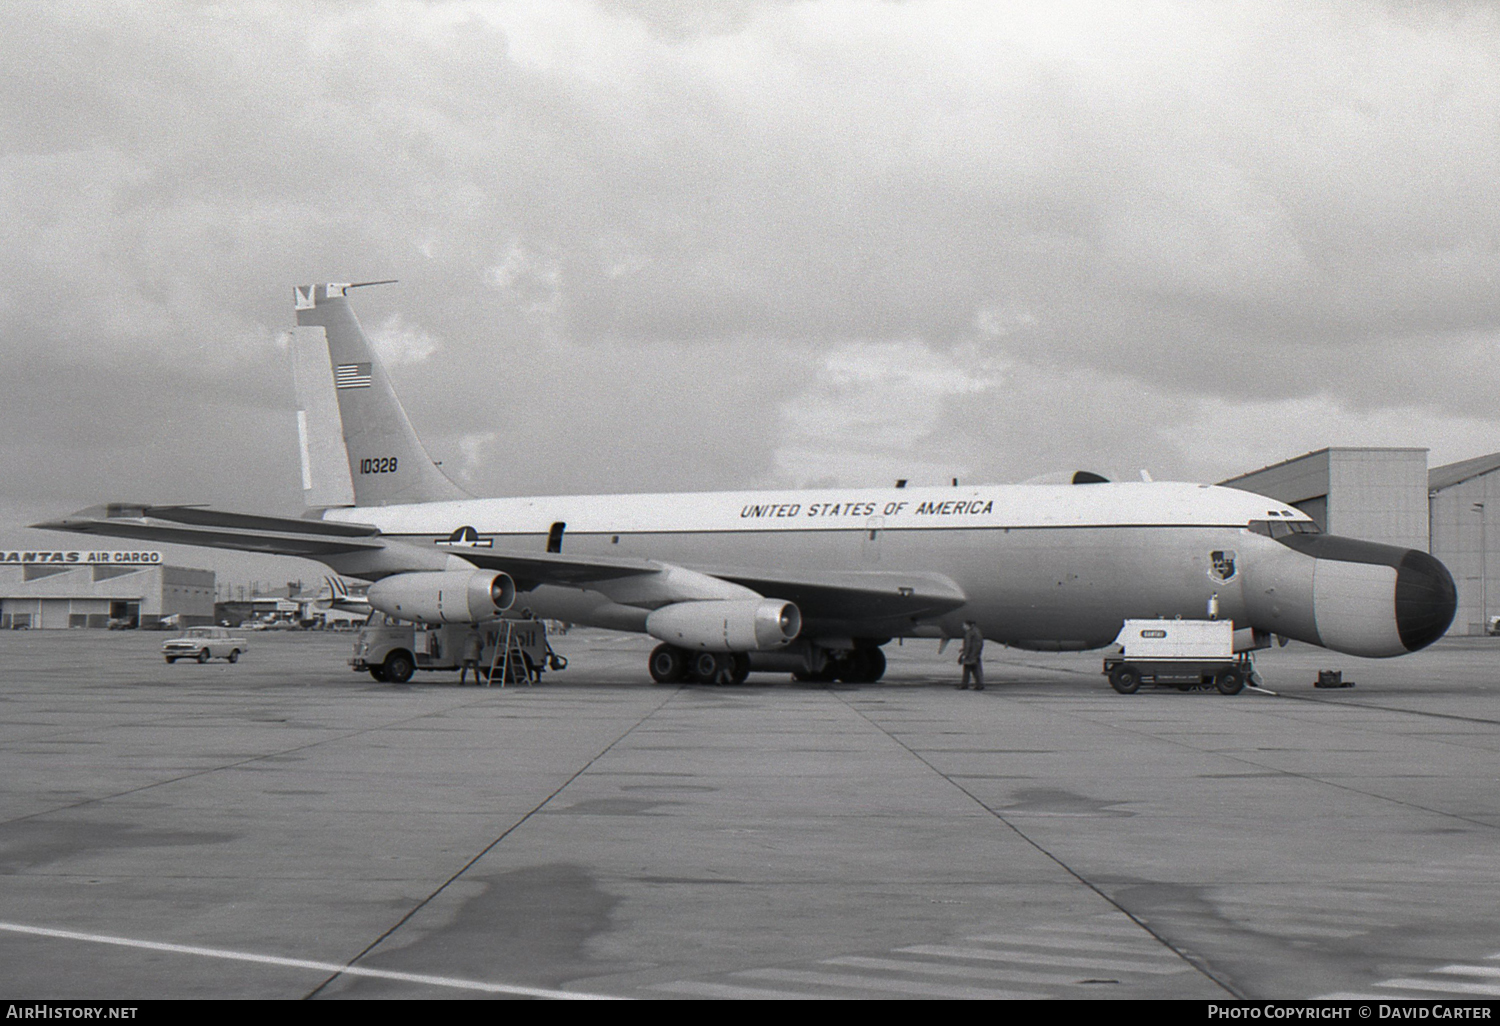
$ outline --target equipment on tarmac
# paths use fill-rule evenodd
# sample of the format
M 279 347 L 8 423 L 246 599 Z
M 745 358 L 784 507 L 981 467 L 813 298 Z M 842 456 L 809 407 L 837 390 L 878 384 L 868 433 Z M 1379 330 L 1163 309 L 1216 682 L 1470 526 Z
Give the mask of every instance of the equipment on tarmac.
M 461 669 L 464 644 L 469 631 L 478 630 L 481 643 L 479 667 L 488 667 L 491 679 L 498 672 L 502 683 L 540 683 L 544 671 L 565 669 L 567 660 L 553 652 L 547 640 L 547 628 L 542 620 L 503 618 L 479 624 L 416 624 L 376 611 L 358 634 L 349 666 L 357 672 L 368 672 L 376 682 L 407 683 L 417 670 L 453 671 Z
M 1230 620 L 1152 620 L 1126 620 L 1115 642 L 1121 651 L 1105 656 L 1102 671 L 1108 675 L 1112 687 L 1121 694 L 1133 694 L 1146 681 L 1162 684 L 1174 684 L 1182 690 L 1215 685 L 1224 695 L 1238 694 L 1254 672 L 1247 652 L 1235 653 L 1235 627 Z
M 1355 686 L 1355 682 L 1343 680 L 1341 671 L 1327 670 L 1318 671 L 1317 679 L 1314 684 L 1315 688 L 1326 689 L 1351 688 Z

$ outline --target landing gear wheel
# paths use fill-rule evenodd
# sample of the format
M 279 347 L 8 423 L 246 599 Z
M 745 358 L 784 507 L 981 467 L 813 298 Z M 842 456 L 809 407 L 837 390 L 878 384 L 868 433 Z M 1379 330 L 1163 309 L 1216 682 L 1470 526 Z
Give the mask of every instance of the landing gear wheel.
M 405 683 L 412 678 L 415 667 L 411 658 L 403 653 L 398 652 L 389 654 L 383 664 L 382 670 L 386 681 L 396 683 Z
M 731 655 L 732 669 L 730 680 L 730 684 L 739 685 L 745 683 L 751 668 L 749 655 L 745 653 L 735 653 Z
M 701 652 L 691 656 L 689 662 L 689 675 L 694 682 L 702 684 L 718 684 L 727 682 L 729 667 L 728 656 L 710 652 Z
M 1216 680 L 1218 690 L 1225 695 L 1233 695 L 1239 693 L 1244 687 L 1244 677 L 1239 670 L 1230 670 L 1219 675 Z
M 648 669 L 653 680 L 658 683 L 679 683 L 686 678 L 688 671 L 686 655 L 682 650 L 670 645 L 662 644 L 653 650 L 648 660 Z
M 823 670 L 812 678 L 816 681 L 822 683 L 847 682 L 851 669 L 851 662 L 849 657 L 838 657 L 830 656 Z
M 855 648 L 841 663 L 839 678 L 842 682 L 852 684 L 862 684 L 872 682 L 871 674 L 874 668 L 869 649 L 861 648 Z
M 1113 668 L 1110 672 L 1109 677 L 1111 685 L 1119 694 L 1133 694 L 1138 690 L 1141 684 L 1141 676 L 1137 668 L 1129 665 L 1120 665 Z

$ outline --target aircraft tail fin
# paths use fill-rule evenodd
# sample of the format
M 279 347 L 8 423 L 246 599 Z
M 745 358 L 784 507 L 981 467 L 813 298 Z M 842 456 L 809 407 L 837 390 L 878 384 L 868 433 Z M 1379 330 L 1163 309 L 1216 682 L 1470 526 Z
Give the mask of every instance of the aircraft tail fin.
M 350 285 L 331 284 L 295 287 L 297 330 L 294 334 L 298 352 L 323 348 L 305 336 L 309 328 L 326 338 L 326 374 L 298 373 L 298 387 L 302 410 L 304 488 L 310 505 L 349 504 L 325 499 L 349 495 L 356 506 L 375 506 L 468 498 L 432 461 L 412 427 L 344 292 Z M 339 475 L 328 469 L 341 448 L 347 461 L 348 484 L 342 486 Z M 343 440 L 333 437 L 333 417 L 316 414 L 321 407 L 336 415 Z M 330 384 L 336 403 L 325 400 Z M 322 466 L 325 485 L 313 471 Z M 323 398 L 304 396 L 304 392 L 321 392 Z M 310 363 L 299 357 L 299 370 Z M 311 388 L 303 381 L 314 378 Z
M 324 576 L 324 586 L 318 593 L 314 600 L 314 608 L 325 612 L 333 607 L 340 597 L 339 591 L 335 583 L 336 578 L 332 576 Z

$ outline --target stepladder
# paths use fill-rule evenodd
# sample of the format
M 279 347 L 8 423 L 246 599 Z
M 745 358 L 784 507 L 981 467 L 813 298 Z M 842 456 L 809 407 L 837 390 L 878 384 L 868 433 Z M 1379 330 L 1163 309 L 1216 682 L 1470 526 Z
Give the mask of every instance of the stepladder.
M 540 621 L 519 621 L 503 620 L 496 624 L 490 639 L 492 655 L 486 687 L 498 681 L 499 686 L 540 683 L 542 671 L 546 664 L 545 658 L 532 658 L 528 651 L 539 643 L 545 652 L 545 628 Z

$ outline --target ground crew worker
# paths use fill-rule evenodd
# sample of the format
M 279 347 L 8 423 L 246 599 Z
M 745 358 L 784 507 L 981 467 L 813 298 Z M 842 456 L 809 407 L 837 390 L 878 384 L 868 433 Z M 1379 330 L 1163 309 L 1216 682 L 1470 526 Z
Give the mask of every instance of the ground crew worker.
M 481 683 L 479 661 L 482 647 L 478 631 L 470 630 L 466 636 L 462 654 L 460 684 L 465 684 L 467 674 L 472 667 L 474 672 L 476 685 Z
M 963 643 L 958 662 L 963 668 L 961 682 L 957 689 L 969 689 L 971 673 L 974 681 L 974 690 L 984 690 L 982 662 L 981 656 L 984 644 L 983 635 L 973 620 L 964 621 Z

